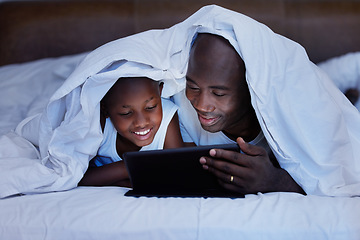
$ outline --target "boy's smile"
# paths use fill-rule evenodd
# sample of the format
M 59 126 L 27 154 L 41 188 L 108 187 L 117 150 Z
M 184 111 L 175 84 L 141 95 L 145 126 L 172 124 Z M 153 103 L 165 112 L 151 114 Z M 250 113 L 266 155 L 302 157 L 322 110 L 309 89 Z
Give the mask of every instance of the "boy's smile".
M 148 134 L 149 133 L 151 129 L 149 129 L 144 131 L 138 132 L 133 132 L 137 135 L 144 136 Z
M 141 131 L 134 131 L 133 134 L 135 134 L 135 138 L 136 136 L 139 140 L 140 141 L 144 141 L 150 138 L 152 134 L 151 133 L 153 132 L 151 132 L 153 128 L 149 128 L 149 129 Z

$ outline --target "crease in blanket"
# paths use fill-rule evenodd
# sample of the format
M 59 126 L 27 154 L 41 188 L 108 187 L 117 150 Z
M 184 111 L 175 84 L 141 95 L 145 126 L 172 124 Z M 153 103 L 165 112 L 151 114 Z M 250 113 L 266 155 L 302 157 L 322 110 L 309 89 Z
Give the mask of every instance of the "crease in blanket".
M 275 33 L 266 26 L 244 15 L 212 4 L 202 8 L 184 21 L 168 29 L 147 31 L 110 42 L 89 53 L 59 89 L 55 92 L 41 118 L 39 126 L 39 144 L 42 159 L 33 159 L 32 173 L 42 172 L 42 182 L 39 177 L 16 182 L 14 177 L 23 173 L 24 165 L 21 161 L 0 161 L 0 197 L 6 197 L 5 185 L 14 193 L 23 193 L 57 191 L 76 187 L 87 167 L 89 161 L 96 153 L 101 141 L 101 131 L 99 123 L 99 100 L 119 77 L 136 76 L 144 76 L 164 82 L 163 97 L 169 97 L 184 89 L 188 57 L 193 37 L 199 32 L 206 32 L 220 35 L 228 39 L 245 62 L 246 68 L 246 77 L 254 108 L 265 136 L 280 164 L 308 194 L 335 196 L 360 196 L 360 190 L 360 144 L 360 114 L 348 101 L 344 101 L 344 96 L 336 87 L 308 58 L 305 49 L 297 43 Z M 10 165 L 13 177 L 9 180 L 4 178 L 2 172 L 6 164 Z M 124 61 L 117 68 L 104 70 L 118 61 Z M 188 130 L 194 139 L 198 138 L 196 131 Z M 176 102 L 181 108 L 182 102 Z M 189 123 L 183 122 L 185 128 Z

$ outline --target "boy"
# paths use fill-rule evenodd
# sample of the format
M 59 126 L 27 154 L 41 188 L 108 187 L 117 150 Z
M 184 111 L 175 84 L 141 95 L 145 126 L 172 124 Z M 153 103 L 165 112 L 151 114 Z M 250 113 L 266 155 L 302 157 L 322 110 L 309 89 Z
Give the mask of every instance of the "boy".
M 137 77 L 135 78 L 120 78 L 105 95 L 101 102 L 100 123 L 103 131 L 104 137 L 97 155 L 92 161 L 93 166 L 88 169 L 79 185 L 105 185 L 130 186 L 129 177 L 124 164 L 121 158 L 122 154 L 129 151 L 136 151 L 156 149 L 182 147 L 183 143 L 180 132 L 177 113 L 177 107 L 170 100 L 162 99 L 161 94 L 163 84 L 144 77 Z

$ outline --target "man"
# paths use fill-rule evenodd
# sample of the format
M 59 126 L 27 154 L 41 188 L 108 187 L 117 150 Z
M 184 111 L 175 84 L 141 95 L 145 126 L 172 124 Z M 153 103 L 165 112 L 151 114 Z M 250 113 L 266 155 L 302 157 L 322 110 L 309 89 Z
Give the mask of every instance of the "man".
M 278 167 L 276 160 L 273 164 L 269 157 L 272 153 L 262 132 L 254 110 L 251 104 L 251 98 L 245 78 L 245 66 L 243 61 L 227 40 L 219 36 L 211 34 L 198 34 L 191 49 L 186 79 L 186 96 L 195 110 L 202 128 L 209 133 L 209 144 L 213 142 L 222 143 L 231 143 L 236 141 L 244 153 L 239 153 L 219 149 L 213 150 L 209 153 L 214 157 L 202 157 L 200 161 L 204 168 L 216 175 L 221 185 L 227 189 L 243 193 L 250 193 L 280 191 L 304 193 L 302 189 L 291 177 L 286 171 Z M 204 131 L 203 136 L 208 134 Z

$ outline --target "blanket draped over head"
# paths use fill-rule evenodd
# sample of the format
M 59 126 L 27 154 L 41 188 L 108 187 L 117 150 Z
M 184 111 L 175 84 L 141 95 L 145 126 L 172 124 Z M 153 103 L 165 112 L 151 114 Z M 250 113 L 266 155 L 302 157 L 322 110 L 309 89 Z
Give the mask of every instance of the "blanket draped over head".
M 204 7 L 182 22 L 168 29 L 147 31 L 111 42 L 95 50 L 89 54 L 51 98 L 45 111 L 39 117 L 39 129 L 38 136 L 39 152 L 23 138 L 12 133 L 4 136 L 0 139 L 2 145 L 7 144 L 13 151 L 1 154 L 0 169 L 0 198 L 15 194 L 66 190 L 76 187 L 87 168 L 89 160 L 95 155 L 102 139 L 99 117 L 99 102 L 106 92 L 119 77 L 128 76 L 144 76 L 165 82 L 163 93 L 163 97 L 168 97 L 184 89 L 188 57 L 192 41 L 197 32 L 206 32 L 220 35 L 229 40 L 246 64 L 246 78 L 257 117 L 266 138 L 280 164 L 308 194 L 336 196 L 360 196 L 360 114 L 349 102 L 322 71 L 309 60 L 303 47 L 296 43 L 271 31 L 268 27 L 244 15 L 213 5 Z

